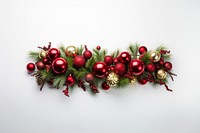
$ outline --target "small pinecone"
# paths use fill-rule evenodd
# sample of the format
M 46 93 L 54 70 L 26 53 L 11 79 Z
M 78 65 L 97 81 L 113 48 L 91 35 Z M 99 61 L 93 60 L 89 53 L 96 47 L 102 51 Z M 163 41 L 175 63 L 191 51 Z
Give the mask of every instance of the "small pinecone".
M 42 79 L 42 74 L 41 76 L 40 72 L 37 72 L 31 76 L 34 76 L 38 85 L 43 85 L 45 81 Z

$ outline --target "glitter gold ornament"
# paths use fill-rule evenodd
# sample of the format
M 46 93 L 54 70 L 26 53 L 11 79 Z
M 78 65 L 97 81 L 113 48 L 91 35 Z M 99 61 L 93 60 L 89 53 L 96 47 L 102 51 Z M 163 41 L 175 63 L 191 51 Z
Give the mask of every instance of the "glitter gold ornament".
M 152 51 L 149 53 L 149 57 L 150 61 L 154 62 L 158 62 L 160 60 L 161 56 L 161 54 L 157 51 Z
M 41 51 L 39 54 L 39 58 L 42 59 L 46 58 L 47 56 L 47 52 L 45 51 Z
M 107 77 L 106 79 L 106 83 L 110 86 L 116 86 L 119 80 L 119 78 L 117 74 L 113 72 L 110 72 Z
M 157 75 L 157 78 L 161 79 L 165 79 L 167 76 L 167 72 L 165 70 L 161 69 L 160 68 L 157 72 L 156 77 Z
M 71 45 L 67 47 L 65 52 L 67 56 L 73 56 L 77 54 L 78 52 L 77 48 L 74 46 Z

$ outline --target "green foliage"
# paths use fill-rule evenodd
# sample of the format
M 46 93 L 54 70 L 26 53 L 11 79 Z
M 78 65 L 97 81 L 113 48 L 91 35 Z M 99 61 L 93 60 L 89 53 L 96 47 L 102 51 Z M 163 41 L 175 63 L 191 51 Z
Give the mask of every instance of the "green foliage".
M 137 43 L 133 44 L 131 43 L 129 46 L 129 50 L 132 56 L 132 58 L 137 58 L 138 54 L 139 43 L 138 45 Z
M 82 44 L 78 49 L 78 55 L 82 55 L 84 48 Z
M 119 55 L 120 52 L 119 49 L 117 50 L 116 51 L 112 53 L 112 57 L 115 58 Z
M 93 55 L 96 63 L 98 61 L 103 61 L 105 56 L 106 56 L 107 52 L 105 49 L 101 50 L 93 49 L 94 53 L 94 55 Z
M 64 84 L 66 79 L 66 76 L 64 75 L 60 75 L 55 77 L 53 82 L 53 86 L 57 88 L 61 88 Z
M 39 56 L 39 52 L 30 51 L 29 54 L 30 58 L 34 59 L 35 61 L 39 61 L 40 60 Z
M 126 86 L 130 83 L 130 79 L 128 78 L 122 77 L 120 78 L 119 79 L 119 80 L 117 84 L 117 88 L 120 87 L 120 88 Z

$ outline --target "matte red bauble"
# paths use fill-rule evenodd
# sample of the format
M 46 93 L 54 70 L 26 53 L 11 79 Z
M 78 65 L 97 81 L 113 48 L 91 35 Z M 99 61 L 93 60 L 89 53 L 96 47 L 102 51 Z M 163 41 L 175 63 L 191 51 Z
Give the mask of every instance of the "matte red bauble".
M 109 55 L 108 55 L 104 57 L 104 61 L 107 65 L 111 65 L 113 62 L 113 57 Z
M 138 81 L 141 85 L 145 85 L 148 81 L 147 79 L 141 79 Z
M 85 81 L 89 83 L 92 83 L 94 80 L 94 75 L 91 73 L 89 73 L 85 75 Z
M 66 84 L 70 86 L 74 85 L 75 81 L 74 77 L 71 75 L 69 75 L 66 79 Z
M 170 62 L 165 62 L 164 64 L 164 68 L 167 72 L 168 71 L 172 69 L 172 63 Z
M 26 67 L 28 71 L 29 72 L 33 72 L 35 70 L 35 66 L 34 63 L 28 63 Z
M 107 72 L 107 67 L 105 63 L 100 61 L 101 62 L 96 62 L 93 66 L 92 70 L 95 76 L 98 76 L 96 77 L 102 78 L 106 76 Z
M 139 46 L 139 53 L 142 54 L 146 53 L 147 52 L 147 48 L 145 46 L 141 46 L 140 48 Z
M 144 72 L 145 66 L 143 62 L 141 60 L 137 59 L 133 59 L 130 63 L 129 65 L 129 69 L 132 74 L 137 76 L 138 75 L 142 74 Z
M 111 87 L 105 82 L 103 82 L 102 84 L 102 88 L 103 90 L 107 90 Z
M 53 60 L 60 57 L 60 50 L 56 48 L 51 48 L 50 50 L 49 48 L 48 55 L 49 59 Z
M 122 63 L 117 63 L 115 66 L 115 73 L 121 76 L 123 76 L 126 71 L 126 68 L 124 64 Z
M 122 52 L 119 56 L 118 58 L 119 62 L 126 64 L 130 62 L 131 60 L 131 55 L 127 52 Z
M 84 67 L 86 62 L 84 57 L 82 56 L 78 55 L 74 57 L 73 64 L 75 68 L 80 69 L 82 67 Z
M 156 66 L 152 63 L 149 63 L 146 67 L 147 71 L 150 72 L 154 72 L 156 70 Z
M 61 74 L 66 72 L 68 68 L 68 63 L 64 60 L 66 59 L 61 58 L 57 58 L 53 61 L 52 66 L 52 68 L 55 73 L 57 74 Z
M 40 61 L 36 63 L 36 66 L 38 70 L 43 70 L 45 68 L 45 64 L 41 61 Z

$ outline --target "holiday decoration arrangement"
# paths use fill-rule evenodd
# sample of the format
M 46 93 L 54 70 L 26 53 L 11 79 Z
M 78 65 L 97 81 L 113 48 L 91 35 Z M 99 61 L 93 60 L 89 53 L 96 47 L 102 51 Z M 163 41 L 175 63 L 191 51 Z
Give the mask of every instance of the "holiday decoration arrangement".
M 40 89 L 41 91 L 45 83 L 49 84 L 49 85 L 58 89 L 66 86 L 62 92 L 67 96 L 69 96 L 69 92 L 73 90 L 74 86 L 78 86 L 84 91 L 88 90 L 94 94 L 99 93 L 99 89 L 108 90 L 111 88 L 123 88 L 128 85 L 139 83 L 140 85 L 144 85 L 149 82 L 154 85 L 163 85 L 167 91 L 172 91 L 167 85 L 167 79 L 169 76 L 173 82 L 173 76 L 176 76 L 176 74 L 172 73 L 172 63 L 169 61 L 171 56 L 169 51 L 164 47 L 162 45 L 155 50 L 149 50 L 144 46 L 140 46 L 137 44 L 130 44 L 127 50 L 121 51 L 117 50 L 112 53 L 108 54 L 106 49 L 102 49 L 99 45 L 91 51 L 88 49 L 86 45 L 77 47 L 71 45 L 66 47 L 62 46 L 58 48 L 52 48 L 50 41 L 48 46 L 38 47 L 41 50 L 29 52 L 30 57 L 34 59 L 35 63 L 30 62 L 26 65 L 27 70 L 30 75 L 35 77 L 37 84 L 41 86 Z

